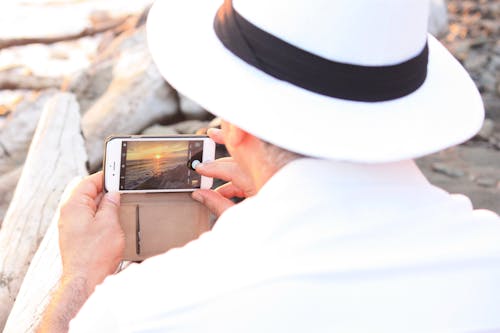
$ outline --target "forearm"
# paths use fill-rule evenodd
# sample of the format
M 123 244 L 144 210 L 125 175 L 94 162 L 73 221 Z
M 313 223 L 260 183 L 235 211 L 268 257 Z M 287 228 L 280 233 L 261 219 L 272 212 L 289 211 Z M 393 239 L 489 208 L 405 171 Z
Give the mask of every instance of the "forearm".
M 53 295 L 39 326 L 38 332 L 51 332 L 59 333 L 68 331 L 70 321 L 75 317 L 96 287 L 109 275 L 114 272 L 122 259 L 125 243 L 125 236 L 119 222 L 119 214 L 120 198 L 118 193 L 109 192 L 103 195 L 103 173 L 97 173 L 82 180 L 73 190 L 71 195 L 61 207 L 58 224 L 59 230 L 59 244 L 63 269 L 63 276 L 59 286 Z
M 50 332 L 55 333 L 68 332 L 69 327 L 69 323 L 76 315 L 88 298 L 92 292 L 89 287 L 87 279 L 83 277 L 77 277 L 69 278 L 63 277 L 61 281 L 60 285 L 54 294 L 45 312 L 40 325 L 38 329 L 38 333 Z

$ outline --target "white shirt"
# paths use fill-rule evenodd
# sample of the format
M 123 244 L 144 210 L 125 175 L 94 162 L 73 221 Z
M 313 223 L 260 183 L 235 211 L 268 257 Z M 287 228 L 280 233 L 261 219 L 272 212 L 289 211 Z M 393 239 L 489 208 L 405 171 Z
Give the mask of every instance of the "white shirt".
M 133 265 L 115 276 L 108 277 L 96 290 L 71 323 L 71 332 L 378 332 L 500 332 L 500 218 L 492 212 L 472 209 L 470 201 L 462 195 L 451 195 L 429 184 L 412 161 L 381 165 L 361 165 L 309 159 L 301 159 L 288 164 L 272 177 L 256 195 L 229 209 L 220 217 L 214 229 L 184 247 Z

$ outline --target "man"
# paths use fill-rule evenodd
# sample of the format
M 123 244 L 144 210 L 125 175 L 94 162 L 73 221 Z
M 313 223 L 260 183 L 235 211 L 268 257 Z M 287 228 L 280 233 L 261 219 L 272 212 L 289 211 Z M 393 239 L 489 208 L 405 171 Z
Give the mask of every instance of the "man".
M 71 332 L 334 332 L 358 331 L 395 332 L 500 332 L 500 221 L 496 213 L 473 210 L 467 197 L 450 195 L 428 183 L 411 159 L 449 147 L 470 138 L 478 129 L 484 116 L 480 96 L 466 72 L 434 38 L 426 34 L 427 1 L 313 0 L 233 0 L 222 4 L 213 0 L 161 0 L 153 6 L 148 23 L 150 48 L 161 72 L 178 89 L 224 119 L 221 129 L 208 132 L 215 141 L 225 144 L 232 157 L 196 167 L 199 173 L 225 179 L 230 182 L 215 191 L 201 190 L 193 193 L 193 198 L 206 204 L 219 218 L 214 229 L 184 247 L 134 265 L 113 276 L 125 244 L 118 220 L 119 197 L 114 193 L 101 196 L 103 175 L 95 174 L 82 182 L 62 209 L 60 223 L 60 244 L 64 269 L 61 285 L 45 314 L 42 330 L 53 332 L 66 331 L 72 317 Z M 236 196 L 248 198 L 234 207 L 229 198 Z

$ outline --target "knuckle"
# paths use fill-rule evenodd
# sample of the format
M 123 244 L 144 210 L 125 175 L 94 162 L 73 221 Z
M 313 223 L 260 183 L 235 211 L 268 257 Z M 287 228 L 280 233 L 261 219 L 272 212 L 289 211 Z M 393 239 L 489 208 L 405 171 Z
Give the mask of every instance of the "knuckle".
M 80 206 L 86 207 L 95 208 L 95 201 L 91 198 L 88 196 L 80 196 L 78 202 Z

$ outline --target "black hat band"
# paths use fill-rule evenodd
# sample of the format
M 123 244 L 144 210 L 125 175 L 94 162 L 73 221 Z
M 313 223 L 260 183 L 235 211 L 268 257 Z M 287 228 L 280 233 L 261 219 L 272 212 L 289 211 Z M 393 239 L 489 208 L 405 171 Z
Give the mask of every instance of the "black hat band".
M 260 29 L 245 19 L 233 8 L 232 0 L 226 0 L 217 13 L 214 23 L 214 29 L 216 34 L 225 47 L 238 57 L 251 65 L 276 78 L 285 81 L 312 92 L 331 97 L 355 101 L 368 102 L 386 101 L 403 97 L 417 90 L 424 82 L 427 76 L 428 48 L 427 43 L 421 52 L 415 57 L 399 64 L 387 66 L 362 66 L 342 63 L 329 60 L 296 47 Z

